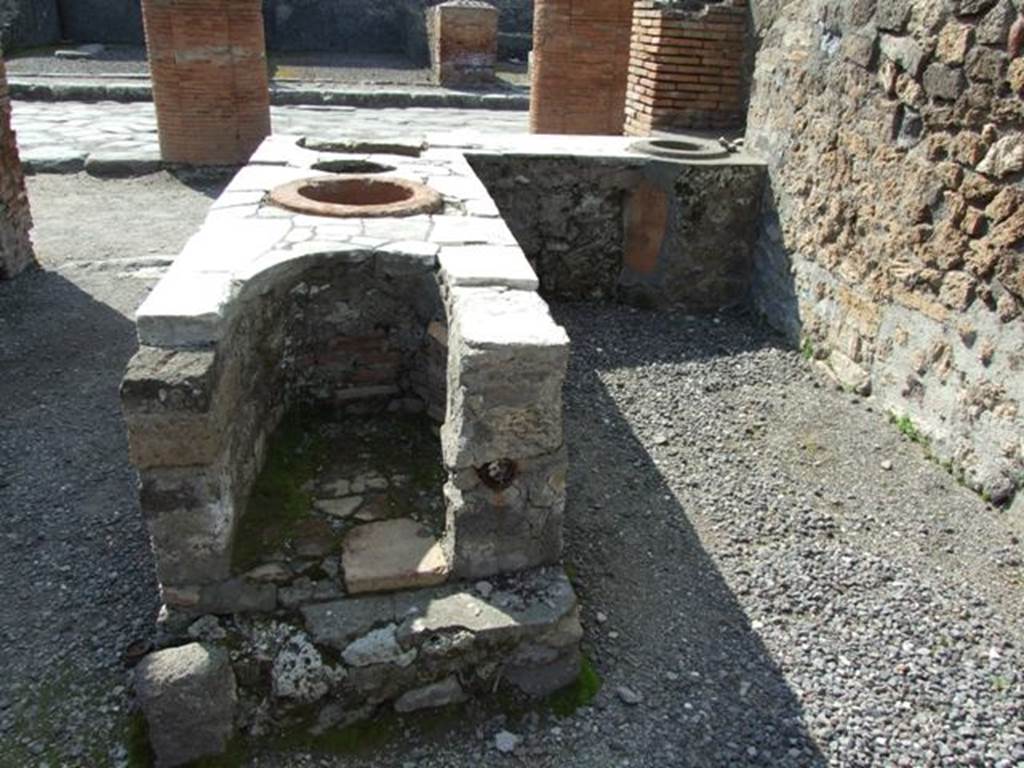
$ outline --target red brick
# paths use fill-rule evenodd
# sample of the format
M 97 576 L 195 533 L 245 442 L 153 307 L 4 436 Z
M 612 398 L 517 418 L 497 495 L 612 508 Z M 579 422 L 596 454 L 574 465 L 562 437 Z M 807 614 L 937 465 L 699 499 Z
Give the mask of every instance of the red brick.
M 269 95 L 261 0 L 143 0 L 142 7 L 162 155 L 166 161 L 195 165 L 235 165 L 244 163 L 270 131 Z

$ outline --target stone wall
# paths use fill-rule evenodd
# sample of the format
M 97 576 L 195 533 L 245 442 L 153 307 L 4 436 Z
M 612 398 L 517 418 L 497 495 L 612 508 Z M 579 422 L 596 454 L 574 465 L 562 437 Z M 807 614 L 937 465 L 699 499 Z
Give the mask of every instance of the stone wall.
M 144 41 L 141 4 L 141 0 L 56 0 L 59 5 L 61 36 L 74 42 L 142 45 Z
M 0 51 L 5 50 L 12 51 L 16 49 L 53 44 L 61 37 L 61 30 L 57 0 L 0 0 Z
M 564 0 L 536 0 L 530 119 L 530 128 L 533 133 L 621 135 L 623 126 L 632 0 L 600 0 L 587 4 Z
M 27 195 L 14 132 L 11 127 L 11 106 L 7 87 L 5 65 L 0 58 L 0 280 L 13 277 L 34 264 L 34 257 L 29 234 L 32 224 Z
M 1020 58 L 1024 27 L 1012 0 L 857 0 L 754 4 L 760 43 L 748 121 L 748 144 L 770 161 L 771 185 L 757 251 L 753 299 L 770 322 L 814 352 L 844 384 L 864 393 L 870 389 L 883 408 L 911 419 L 929 441 L 934 454 L 995 501 L 1005 501 L 1024 480 L 1024 374 L 1024 323 L 1020 320 L 1024 292 L 1024 212 L 1020 183 L 1024 169 L 1024 59 Z
M 427 62 L 422 9 L 443 0 L 304 0 L 262 0 L 266 24 L 265 32 L 269 49 L 275 51 L 325 50 L 363 52 L 401 52 L 407 49 L 410 30 L 421 37 L 413 46 L 419 61 Z M 16 49 L 55 44 L 63 37 L 75 42 L 144 45 L 141 0 L 0 0 L 0 48 Z M 500 10 L 500 31 L 510 36 L 529 36 L 532 32 L 533 0 L 496 0 L 492 3 Z M 413 7 L 418 11 L 415 24 L 410 24 L 408 10 Z
M 748 13 L 747 0 L 717 0 L 685 3 L 660 0 L 640 0 L 635 3 L 629 67 L 625 132 L 629 135 L 650 135 L 654 130 L 675 131 L 693 129 L 739 128 L 743 125 L 745 101 L 743 76 L 746 62 Z
M 757 214 L 765 177 L 763 165 L 747 163 L 693 164 L 651 160 L 643 157 L 567 157 L 506 154 L 495 156 L 480 153 L 470 158 L 538 275 L 543 295 L 562 300 L 619 299 L 645 306 L 682 305 L 694 311 L 713 310 L 745 301 L 749 291 Z
M 196 165 L 236 165 L 244 163 L 271 130 L 268 83 L 262 17 L 259 0 L 143 0 L 144 18 L 162 158 L 169 162 Z

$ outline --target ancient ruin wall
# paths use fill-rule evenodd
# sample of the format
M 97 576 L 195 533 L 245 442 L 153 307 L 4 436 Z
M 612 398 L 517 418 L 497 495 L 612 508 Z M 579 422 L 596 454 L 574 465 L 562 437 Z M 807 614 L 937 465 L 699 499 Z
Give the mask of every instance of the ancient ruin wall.
M 825 362 L 843 383 L 860 391 L 872 390 L 882 407 L 909 418 L 927 436 L 934 454 L 995 501 L 1006 501 L 1024 481 L 1024 418 L 1020 412 L 1024 389 L 1024 255 L 1024 210 L 1020 182 L 1024 168 L 1024 58 L 1019 58 L 1024 27 L 1012 0 L 834 0 L 826 2 L 756 2 L 753 16 L 762 23 L 748 122 L 748 144 L 770 161 L 771 183 L 756 256 L 754 300 L 767 319 Z
M 0 279 L 11 278 L 35 263 L 29 234 L 32 224 L 27 195 L 14 132 L 11 127 L 11 111 L 4 63 L 0 58 Z

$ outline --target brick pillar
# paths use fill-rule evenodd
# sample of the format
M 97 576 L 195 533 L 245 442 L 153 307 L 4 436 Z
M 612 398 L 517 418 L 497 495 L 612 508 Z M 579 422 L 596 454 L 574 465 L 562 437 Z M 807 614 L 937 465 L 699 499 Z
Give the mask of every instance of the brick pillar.
M 428 9 L 428 30 L 432 67 L 435 80 L 442 85 L 450 86 L 471 85 L 494 82 L 495 76 L 499 11 L 494 6 L 482 0 L 452 0 Z
M 658 130 L 668 131 L 693 129 L 740 128 L 744 124 L 743 70 L 746 53 L 748 13 L 747 0 L 707 0 L 696 10 L 682 10 L 664 6 L 654 0 L 636 0 L 634 12 L 625 125 L 625 134 L 644 136 Z
M 28 200 L 14 132 L 11 127 L 11 108 L 4 61 L 0 58 L 0 280 L 11 278 L 35 264 L 35 260 L 29 234 L 32 224 Z
M 538 133 L 621 135 L 623 127 L 632 10 L 633 0 L 535 0 L 534 45 L 532 63 L 531 132 Z
M 244 163 L 270 131 L 269 95 L 261 0 L 143 0 L 142 6 L 162 156 L 165 161 L 197 165 L 235 165 Z

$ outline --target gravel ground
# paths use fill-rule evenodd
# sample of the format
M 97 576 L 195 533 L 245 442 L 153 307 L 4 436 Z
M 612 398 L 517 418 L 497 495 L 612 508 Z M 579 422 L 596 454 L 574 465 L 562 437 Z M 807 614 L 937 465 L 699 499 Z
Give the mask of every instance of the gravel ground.
M 986 506 L 900 435 L 870 403 L 822 386 L 799 355 L 742 315 L 701 318 L 583 305 L 555 308 L 574 340 L 566 410 L 572 464 L 566 552 L 584 605 L 587 651 L 605 682 L 593 705 L 561 719 L 545 708 L 524 715 L 475 706 L 441 727 L 435 718 L 410 718 L 384 746 L 345 756 L 278 752 L 256 755 L 247 764 L 262 766 L 677 766 L 762 765 L 924 766 L 1024 764 L 1024 602 L 1020 516 Z M 40 251 L 49 270 L 0 286 L 0 365 L 0 440 L 0 532 L 10 555 L 0 561 L 0 766 L 123 764 L 126 696 L 118 655 L 128 641 L 147 632 L 157 600 L 118 413 L 117 382 L 134 345 L 129 314 L 163 261 L 199 222 L 211 185 L 162 176 L 128 182 L 99 182 L 81 177 L 39 177 L 31 181 Z M 504 729 L 522 738 L 512 755 L 497 752 L 495 736 Z
M 433 86 L 430 68 L 414 64 L 400 54 L 366 54 L 325 51 L 317 52 L 269 53 L 270 77 L 276 81 L 322 82 L 332 84 L 422 87 Z M 14 54 L 6 63 L 9 74 L 13 76 L 54 75 L 82 77 L 110 76 L 149 77 L 149 67 L 145 48 L 129 46 L 109 46 L 93 58 L 81 59 L 67 59 L 54 56 L 54 48 L 38 48 Z M 501 63 L 499 67 L 499 86 L 529 86 L 525 65 Z

